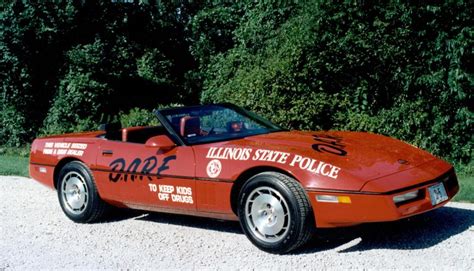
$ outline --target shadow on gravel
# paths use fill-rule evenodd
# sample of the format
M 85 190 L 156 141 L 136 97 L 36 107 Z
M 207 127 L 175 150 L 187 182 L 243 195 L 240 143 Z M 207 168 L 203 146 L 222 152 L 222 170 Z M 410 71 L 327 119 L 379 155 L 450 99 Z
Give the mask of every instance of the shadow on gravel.
M 358 226 L 334 229 L 319 230 L 317 237 L 304 247 L 294 252 L 294 254 L 304 254 L 333 249 L 341 253 L 371 250 L 374 249 L 393 249 L 408 250 L 429 248 L 451 237 L 467 230 L 474 225 L 474 211 L 464 209 L 449 207 L 444 207 L 428 213 L 403 220 L 394 222 L 362 224 Z
M 155 222 L 159 223 L 177 225 L 181 226 L 198 228 L 202 229 L 240 234 L 244 234 L 243 233 L 238 222 L 234 221 L 229 221 L 219 220 L 208 218 L 196 217 L 192 216 L 173 214 L 148 212 L 150 213 L 144 213 L 144 215 L 134 218 L 138 220 Z
M 114 207 L 106 213 L 105 217 L 99 221 L 96 222 L 99 223 L 107 223 L 116 222 L 133 219 L 137 219 L 143 216 L 149 214 L 146 211 L 122 208 L 116 208 Z
M 186 215 L 164 213 L 130 209 L 126 208 L 114 208 L 108 212 L 105 218 L 96 223 L 110 223 L 128 220 L 136 220 L 147 221 L 165 224 L 179 225 L 180 226 L 191 227 L 224 232 L 243 234 L 238 221 L 228 221 L 216 219 Z
M 432 212 L 395 222 L 373 223 L 350 227 L 330 229 L 319 229 L 315 238 L 302 248 L 290 254 L 307 254 L 334 249 L 340 253 L 363 251 L 375 249 L 392 249 L 409 250 L 429 248 L 451 237 L 467 230 L 474 225 L 474 211 L 451 207 L 443 207 Z M 183 226 L 230 233 L 243 234 L 238 221 L 227 221 L 183 215 L 150 212 L 125 209 L 121 209 L 114 212 L 105 222 L 113 222 L 131 219 Z

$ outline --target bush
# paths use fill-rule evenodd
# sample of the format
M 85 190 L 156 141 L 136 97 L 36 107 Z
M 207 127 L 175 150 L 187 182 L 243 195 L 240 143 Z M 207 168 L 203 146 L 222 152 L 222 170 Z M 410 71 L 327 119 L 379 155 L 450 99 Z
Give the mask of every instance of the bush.
M 118 117 L 122 126 L 122 127 L 143 126 L 155 126 L 160 124 L 157 117 L 153 110 L 142 109 L 137 107 L 130 110 L 128 113 L 120 112 Z M 161 109 L 175 107 L 182 107 L 183 104 L 172 103 L 170 104 L 160 104 L 156 106 L 157 109 Z
M 341 1 L 318 2 L 304 2 L 290 9 L 283 9 L 281 13 L 262 13 L 260 5 L 248 10 L 235 31 L 235 47 L 213 57 L 205 71 L 205 77 L 201 101 L 205 103 L 226 101 L 238 104 L 260 113 L 282 126 L 295 129 L 333 129 L 370 131 L 396 137 L 417 145 L 454 162 L 470 162 L 472 155 L 472 98 L 474 83 L 472 59 L 474 39 L 472 21 L 473 1 L 450 1 L 420 5 L 413 3 L 378 4 Z M 263 24 L 259 30 L 266 30 L 253 32 L 247 27 L 256 27 L 262 23 L 262 14 L 275 24 Z
M 28 1 L 2 1 L 0 12 L 0 87 L 1 91 L 0 96 L 1 113 L 0 130 L 0 144 L 15 147 L 26 143 L 34 136 L 41 126 L 49 107 L 49 103 L 59 82 L 58 77 L 59 71 L 64 62 L 63 55 L 64 41 L 68 39 L 69 31 L 65 30 L 71 27 L 71 21 L 75 16 L 75 10 L 73 4 L 69 2 L 54 3 L 50 1 L 36 1 L 32 3 Z
M 20 142 L 24 141 L 27 136 L 28 128 L 25 128 L 26 122 L 23 115 L 18 112 L 13 106 L 7 106 L 2 108 L 0 112 L 0 146 L 20 147 Z
M 119 117 L 122 127 L 143 126 L 154 126 L 158 125 L 158 120 L 155 114 L 149 110 L 137 108 L 132 108 L 128 113 L 120 112 Z
M 189 104 L 219 102 L 232 102 L 257 112 L 283 126 L 296 129 L 346 129 L 377 132 L 399 138 L 426 149 L 453 162 L 468 163 L 472 157 L 474 66 L 474 28 L 472 22 L 474 1 L 428 1 L 424 3 L 391 1 L 375 4 L 371 1 L 239 1 L 225 4 L 197 1 L 136 1 L 124 3 L 120 1 L 17 1 L 4 2 L 0 14 L 0 86 L 0 145 L 15 147 L 31 141 L 40 130 L 44 134 L 59 133 L 95 129 L 99 123 L 118 118 L 119 111 L 127 125 L 139 125 L 148 123 L 148 113 L 158 104 L 180 103 Z
M 95 129 L 99 123 L 115 117 L 120 112 L 139 106 L 149 109 L 158 103 L 183 102 L 197 103 L 199 92 L 189 90 L 199 84 L 191 81 L 195 62 L 189 51 L 184 29 L 198 4 L 174 2 L 159 3 L 155 1 L 147 2 L 122 3 L 118 1 L 28 1 L 16 0 L 3 2 L 0 11 L 0 63 L 2 69 L 0 76 L 0 101 L 2 118 L 0 132 L 0 145 L 18 146 L 32 140 L 38 133 L 49 134 Z
M 61 80 L 59 90 L 45 120 L 43 134 L 59 134 L 68 132 L 89 130 L 96 129 L 105 105 L 102 100 L 107 99 L 108 95 L 111 91 L 110 87 L 101 79 L 103 75 L 99 67 L 103 65 L 104 57 L 104 45 L 100 40 L 96 40 L 93 44 L 89 45 L 79 46 L 69 51 L 68 57 L 70 69 L 66 76 Z

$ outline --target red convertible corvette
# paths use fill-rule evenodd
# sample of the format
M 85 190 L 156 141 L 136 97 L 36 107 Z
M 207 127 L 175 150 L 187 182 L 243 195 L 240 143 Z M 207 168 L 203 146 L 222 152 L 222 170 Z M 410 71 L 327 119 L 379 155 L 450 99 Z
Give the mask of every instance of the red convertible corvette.
M 395 139 L 370 133 L 326 131 L 314 132 L 287 131 L 252 113 L 231 104 L 210 105 L 166 109 L 155 112 L 161 124 L 154 127 L 136 127 L 122 128 L 114 124 L 105 125 L 101 131 L 38 138 L 31 144 L 30 173 L 33 178 L 57 191 L 60 204 L 66 216 L 76 222 L 91 222 L 99 219 L 110 206 L 202 216 L 222 219 L 239 220 L 246 235 L 260 249 L 274 253 L 286 253 L 306 243 L 316 228 L 346 226 L 369 222 L 392 221 L 423 213 L 442 206 L 458 192 L 459 188 L 453 166 L 424 151 Z

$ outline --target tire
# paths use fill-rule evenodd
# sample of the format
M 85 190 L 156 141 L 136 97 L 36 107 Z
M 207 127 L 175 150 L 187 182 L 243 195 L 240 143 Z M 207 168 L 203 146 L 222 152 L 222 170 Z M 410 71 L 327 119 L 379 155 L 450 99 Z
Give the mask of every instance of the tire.
M 58 197 L 60 205 L 65 215 L 73 221 L 79 223 L 88 223 L 98 221 L 104 214 L 107 208 L 107 204 L 99 197 L 98 193 L 92 173 L 84 163 L 77 161 L 72 161 L 64 166 L 60 171 L 57 188 Z
M 264 172 L 251 177 L 243 186 L 239 195 L 238 215 L 242 229 L 251 242 L 260 249 L 267 252 L 278 254 L 283 254 L 298 248 L 308 242 L 312 235 L 315 228 L 314 218 L 310 203 L 301 185 L 294 179 L 281 173 L 271 172 Z

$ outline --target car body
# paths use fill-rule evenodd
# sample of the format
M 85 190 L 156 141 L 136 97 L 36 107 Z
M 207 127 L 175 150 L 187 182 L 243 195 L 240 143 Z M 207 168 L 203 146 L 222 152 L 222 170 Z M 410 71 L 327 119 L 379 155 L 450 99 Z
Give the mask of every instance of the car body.
M 244 231 L 252 242 L 262 249 L 270 252 L 285 253 L 302 245 L 317 228 L 346 226 L 369 222 L 394 221 L 435 209 L 446 203 L 460 190 L 453 167 L 448 163 L 420 149 L 395 139 L 366 132 L 328 131 L 310 132 L 285 130 L 254 114 L 231 104 L 210 105 L 166 109 L 155 111 L 161 124 L 154 127 L 134 127 L 122 128 L 116 125 L 106 125 L 102 131 L 88 132 L 38 138 L 32 143 L 30 161 L 30 174 L 32 178 L 58 191 L 61 206 L 68 217 L 77 222 L 89 222 L 99 218 L 106 206 L 112 206 L 184 214 L 230 220 L 240 220 Z

